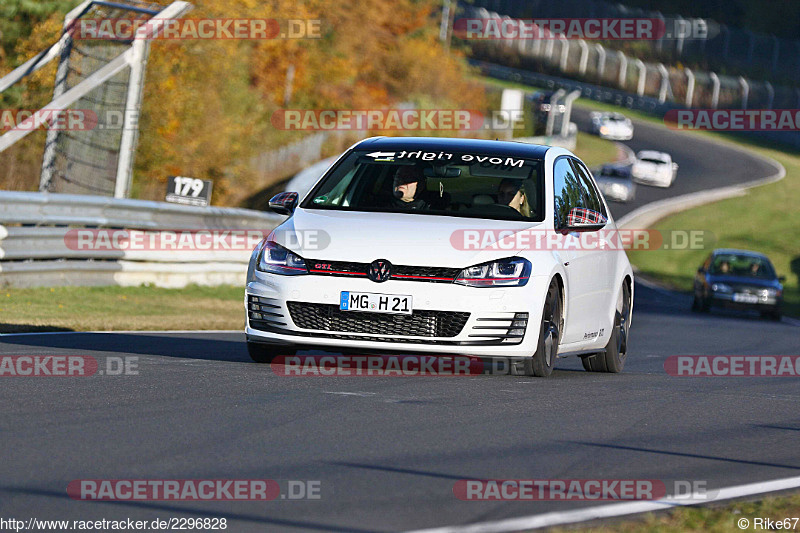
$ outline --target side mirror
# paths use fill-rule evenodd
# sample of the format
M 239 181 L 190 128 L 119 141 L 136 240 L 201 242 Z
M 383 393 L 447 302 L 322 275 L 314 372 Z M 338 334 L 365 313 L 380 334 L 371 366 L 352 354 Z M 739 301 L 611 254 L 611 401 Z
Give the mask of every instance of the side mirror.
M 279 214 L 286 215 L 291 215 L 297 206 L 299 200 L 299 196 L 297 192 L 283 192 L 276 195 L 269 200 L 269 206 L 271 210 Z
M 697 270 L 698 275 L 699 274 L 703 274 L 704 272 L 704 271 L 703 267 L 699 267 Z
M 567 217 L 566 226 L 562 229 L 566 232 L 574 232 L 572 231 L 582 232 L 597 231 L 605 227 L 608 221 L 607 218 L 598 212 L 587 208 L 573 207 L 569 212 Z
M 786 276 L 778 276 L 778 281 L 782 283 L 786 281 Z

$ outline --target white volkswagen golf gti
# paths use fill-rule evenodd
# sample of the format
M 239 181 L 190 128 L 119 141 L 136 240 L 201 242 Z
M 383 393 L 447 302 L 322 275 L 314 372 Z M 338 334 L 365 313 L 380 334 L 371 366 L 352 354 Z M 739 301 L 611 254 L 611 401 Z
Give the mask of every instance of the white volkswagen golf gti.
M 253 252 L 248 270 L 245 299 L 247 345 L 253 361 L 264 363 L 304 348 L 380 353 L 390 351 L 506 358 L 515 374 L 550 376 L 557 357 L 580 355 L 586 371 L 621 372 L 626 359 L 632 311 L 633 273 L 609 210 L 587 167 L 567 149 L 510 142 L 460 139 L 381 137 L 360 141 L 341 156 L 302 199 L 292 192 L 278 194 L 270 202 L 271 209 L 289 216 Z

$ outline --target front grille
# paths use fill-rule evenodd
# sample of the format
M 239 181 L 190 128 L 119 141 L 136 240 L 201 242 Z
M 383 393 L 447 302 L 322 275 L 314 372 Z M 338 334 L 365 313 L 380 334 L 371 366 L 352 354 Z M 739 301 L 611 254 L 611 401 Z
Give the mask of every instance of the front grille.
M 292 320 L 297 327 L 305 329 L 379 335 L 437 337 L 455 337 L 460 333 L 470 316 L 469 312 L 460 312 L 421 310 L 414 311 L 411 315 L 388 314 L 341 311 L 336 305 L 294 302 L 286 302 Z
M 765 287 L 753 286 L 740 285 L 732 284 L 731 287 L 735 293 L 741 293 L 752 294 L 758 296 Z
M 392 265 L 392 272 L 389 279 L 396 280 L 433 282 L 444 283 L 452 283 L 462 270 L 458 268 L 436 267 Z M 311 274 L 350 277 L 366 277 L 369 263 L 363 263 L 343 261 L 330 261 L 311 259 L 306 259 L 306 264 Z

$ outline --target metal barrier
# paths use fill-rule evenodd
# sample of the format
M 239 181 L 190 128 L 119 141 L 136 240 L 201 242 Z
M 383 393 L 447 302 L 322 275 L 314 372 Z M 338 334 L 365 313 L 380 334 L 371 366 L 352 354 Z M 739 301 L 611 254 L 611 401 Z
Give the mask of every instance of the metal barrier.
M 208 207 L 204 208 L 148 201 L 77 195 L 0 191 L 0 285 L 19 287 L 60 285 L 138 285 L 147 283 L 167 287 L 181 287 L 191 283 L 206 285 L 243 283 L 251 248 L 246 247 L 285 219 L 278 215 L 237 208 Z M 75 246 L 78 230 L 109 230 L 103 235 L 121 235 L 128 239 L 138 237 L 143 240 L 154 231 L 187 230 L 225 237 L 216 242 L 229 243 L 232 236 L 228 230 L 238 230 L 239 245 L 232 247 L 210 245 L 208 249 L 191 248 L 153 249 L 108 243 L 108 246 Z

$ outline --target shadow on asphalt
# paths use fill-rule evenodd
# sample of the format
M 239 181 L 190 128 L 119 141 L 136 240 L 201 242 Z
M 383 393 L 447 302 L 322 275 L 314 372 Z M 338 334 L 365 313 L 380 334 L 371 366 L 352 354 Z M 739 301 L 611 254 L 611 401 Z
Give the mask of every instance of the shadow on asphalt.
M 679 452 L 649 448 L 581 441 L 565 441 L 572 444 L 619 450 L 649 453 L 651 454 L 682 457 L 696 459 L 701 459 L 748 465 L 773 467 L 800 470 L 800 466 L 760 461 L 747 460 L 724 457 L 683 452 Z
M 228 340 L 205 337 L 199 338 L 190 336 L 162 335 L 155 333 L 142 332 L 141 334 L 119 333 L 96 333 L 84 335 L 40 335 L 0 337 L 0 341 L 4 344 L 81 351 L 119 353 L 130 355 L 148 355 L 206 360 L 237 362 L 250 362 L 245 343 L 243 333 L 240 340 Z

